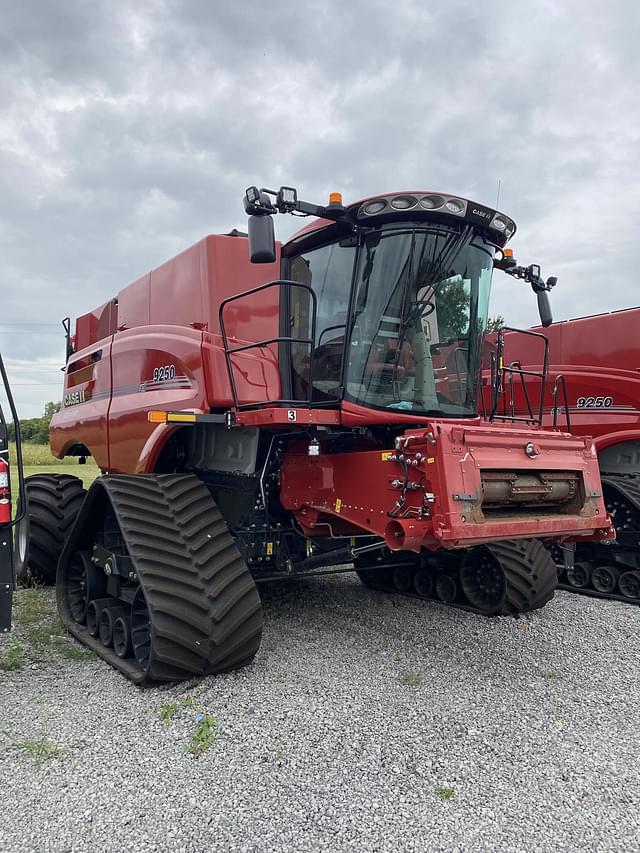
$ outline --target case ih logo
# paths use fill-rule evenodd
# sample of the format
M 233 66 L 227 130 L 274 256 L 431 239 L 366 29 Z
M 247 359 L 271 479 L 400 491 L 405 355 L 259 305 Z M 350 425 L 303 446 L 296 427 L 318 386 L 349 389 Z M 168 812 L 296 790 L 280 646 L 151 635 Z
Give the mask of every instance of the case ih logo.
M 67 407 L 75 405 L 84 402 L 86 398 L 84 390 L 77 390 L 72 392 L 67 393 L 64 398 L 64 406 Z

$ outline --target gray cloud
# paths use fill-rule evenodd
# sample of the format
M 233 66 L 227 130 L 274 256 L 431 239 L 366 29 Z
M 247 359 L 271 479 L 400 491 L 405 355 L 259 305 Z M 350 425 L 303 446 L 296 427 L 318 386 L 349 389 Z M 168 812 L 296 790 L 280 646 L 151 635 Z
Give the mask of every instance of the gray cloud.
M 54 327 L 6 324 L 51 323 L 94 307 L 141 274 L 207 233 L 244 225 L 241 194 L 249 183 L 297 185 L 306 199 L 319 200 L 336 188 L 349 200 L 381 191 L 412 188 L 442 189 L 493 204 L 501 180 L 501 207 L 520 224 L 513 248 L 521 261 L 541 261 L 545 273 L 561 277 L 553 302 L 557 318 L 634 305 L 638 250 L 635 228 L 640 192 L 636 174 L 640 144 L 638 30 L 640 11 L 631 1 L 586 7 L 578 2 L 425 2 L 287 3 L 156 0 L 118 4 L 44 1 L 2 5 L 0 20 L 0 342 L 15 367 L 18 402 L 25 415 L 38 413 L 44 401 L 57 396 L 62 343 Z M 523 286 L 496 276 L 492 311 L 524 326 L 536 320 L 534 296 Z M 278 222 L 281 237 L 292 233 L 298 222 Z M 24 387 L 34 381 L 55 383 L 46 387 Z

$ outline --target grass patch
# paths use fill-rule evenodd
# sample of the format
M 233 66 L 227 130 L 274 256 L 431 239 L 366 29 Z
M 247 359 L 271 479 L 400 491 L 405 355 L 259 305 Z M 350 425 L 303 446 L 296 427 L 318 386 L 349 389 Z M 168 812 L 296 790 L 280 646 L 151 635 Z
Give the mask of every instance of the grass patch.
M 401 673 L 398 678 L 400 684 L 405 686 L 416 687 L 422 685 L 423 679 L 420 674 L 413 671 L 406 671 Z
M 158 712 L 161 720 L 165 725 L 169 725 L 173 720 L 180 708 L 180 703 L 176 702 L 168 702 L 170 703 L 165 703 L 159 707 Z
M 86 661 L 96 659 L 97 657 L 96 653 L 91 649 L 79 646 L 67 639 L 57 638 L 61 640 L 56 645 L 56 651 L 60 653 L 65 659 L 72 661 Z
M 62 637 L 65 633 L 63 626 L 59 623 L 33 626 L 25 629 L 25 636 L 28 643 L 35 649 L 39 651 L 43 651 L 48 649 Z
M 66 753 L 66 750 L 58 744 L 44 736 L 38 740 L 28 740 L 16 743 L 16 748 L 28 754 L 38 766 L 42 764 L 49 759 L 56 757 L 60 757 Z
M 16 624 L 27 625 L 40 622 L 46 616 L 51 616 L 52 614 L 42 588 L 36 586 L 19 590 L 15 594 L 14 601 L 14 619 Z
M 435 792 L 439 799 L 443 801 L 450 801 L 455 797 L 456 793 L 455 789 L 451 787 L 438 787 Z
M 5 671 L 14 671 L 18 670 L 22 667 L 24 658 L 24 649 L 21 643 L 16 640 L 12 640 L 7 648 L 6 652 L 0 652 L 0 670 Z
M 196 728 L 192 734 L 190 743 L 186 750 L 188 753 L 198 756 L 202 754 L 213 745 L 222 733 L 223 729 L 222 724 L 207 713 L 198 713 L 196 716 Z
M 546 679 L 555 680 L 564 678 L 564 676 L 561 672 L 555 671 L 548 671 L 543 674 Z

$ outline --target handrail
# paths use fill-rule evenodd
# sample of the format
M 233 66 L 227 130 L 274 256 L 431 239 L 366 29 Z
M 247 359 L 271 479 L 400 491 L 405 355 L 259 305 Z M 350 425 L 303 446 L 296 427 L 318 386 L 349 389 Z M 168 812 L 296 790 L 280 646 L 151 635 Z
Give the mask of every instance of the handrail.
M 542 425 L 544 410 L 545 383 L 548 375 L 549 345 L 547 337 L 542 333 L 518 329 L 513 327 L 503 326 L 498 332 L 496 350 L 496 355 L 492 353 L 491 364 L 492 398 L 491 412 L 489 416 L 490 422 L 498 419 L 505 421 L 530 423 Z M 543 364 L 541 371 L 527 370 L 523 369 L 520 361 L 516 360 L 504 365 L 505 332 L 510 332 L 540 339 L 544 344 Z M 528 417 L 518 417 L 515 413 L 515 400 L 513 390 L 514 377 L 519 377 L 527 409 Z M 534 413 L 532 403 L 526 386 L 525 377 L 533 377 L 540 380 L 540 397 L 537 417 Z M 507 414 L 507 402 L 505 396 L 506 386 L 510 391 L 510 414 Z M 499 399 L 502 394 L 503 400 L 503 412 L 498 414 Z
M 557 402 L 558 398 L 559 386 L 561 384 L 564 402 L 564 411 L 567 427 L 567 432 L 571 432 L 571 426 L 570 413 L 567 390 L 565 378 L 563 374 L 558 374 L 554 386 L 552 394 L 553 400 L 553 422 L 552 426 L 553 430 L 557 430 L 558 404 Z
M 304 283 L 287 280 L 275 280 L 231 296 L 221 301 L 219 309 L 219 321 L 225 354 L 225 358 L 235 407 L 237 411 L 270 406 L 304 404 L 311 407 L 313 403 L 313 351 L 316 334 L 317 310 L 317 297 L 312 287 Z M 230 348 L 224 321 L 224 310 L 231 303 L 268 289 L 276 287 L 280 288 L 285 287 L 295 287 L 305 290 L 310 294 L 312 310 L 311 315 L 311 335 L 307 338 L 298 338 L 284 335 L 270 338 L 236 347 Z M 308 398 L 304 400 L 296 399 L 283 399 L 269 400 L 246 404 L 240 404 L 234 373 L 234 367 L 231 356 L 235 353 L 252 349 L 265 347 L 274 343 L 297 343 L 306 344 L 309 348 Z

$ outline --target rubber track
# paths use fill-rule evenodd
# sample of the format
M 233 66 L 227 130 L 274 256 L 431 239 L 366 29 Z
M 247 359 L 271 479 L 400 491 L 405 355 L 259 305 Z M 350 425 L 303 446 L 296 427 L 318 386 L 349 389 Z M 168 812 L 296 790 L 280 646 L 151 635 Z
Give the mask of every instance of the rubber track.
M 238 668 L 250 662 L 259 648 L 262 629 L 262 607 L 256 586 L 206 486 L 195 475 L 114 475 L 103 477 L 94 483 L 68 542 L 58 568 L 58 604 L 62 620 L 71 633 L 137 684 L 180 680 Z M 152 651 L 147 669 L 143 671 L 134 658 L 122 660 L 71 619 L 64 597 L 64 572 L 74 551 L 87 546 L 87 525 L 91 524 L 95 532 L 104 512 L 97 489 L 105 492 L 120 528 L 122 539 L 144 592 L 151 619 Z M 93 512 L 93 506 L 102 506 L 102 512 Z
M 610 474 L 602 474 L 601 479 L 603 486 L 608 486 L 614 489 L 631 503 L 640 512 L 640 477 L 628 477 Z M 628 598 L 618 593 L 603 593 L 592 587 L 583 588 L 575 587 L 563 581 L 562 576 L 557 588 L 567 591 L 596 598 L 619 601 L 629 604 L 640 605 L 640 600 Z M 583 554 L 576 558 L 583 562 L 589 562 L 593 565 L 592 561 L 585 559 Z M 617 547 L 614 541 L 608 547 L 613 551 Z M 611 565 L 615 565 L 615 560 L 611 560 Z M 629 568 L 621 570 L 634 570 L 631 566 Z M 626 547 L 622 549 L 629 551 Z
M 507 615 L 515 615 L 541 608 L 553 598 L 557 586 L 557 570 L 552 558 L 540 540 L 507 540 L 486 545 L 500 563 L 506 575 L 506 591 L 502 604 L 494 610 L 486 611 L 473 606 L 465 599 L 461 591 L 457 600 L 447 605 L 486 616 Z M 422 596 L 414 592 L 401 592 L 392 585 L 376 582 L 376 569 L 382 570 L 378 573 L 378 579 L 386 571 L 391 572 L 400 565 L 410 565 L 408 561 L 375 564 L 371 569 L 358 572 L 361 581 L 368 587 L 382 591 L 445 604 L 436 595 Z M 438 570 L 432 570 L 433 578 L 437 576 Z M 459 589 L 461 583 L 456 577 Z M 420 567 L 416 563 L 415 570 Z
M 32 583 L 51 584 L 55 583 L 57 563 L 67 537 L 84 499 L 85 491 L 81 480 L 73 475 L 61 474 L 35 474 L 24 479 L 25 486 L 29 527 L 26 561 L 24 565 L 17 565 L 18 580 L 27 585 Z M 19 551 L 16 544 L 16 557 L 19 558 Z
M 495 613 L 501 615 L 508 615 L 527 612 L 541 608 L 553 598 L 557 585 L 557 571 L 551 556 L 539 539 L 531 540 L 508 540 L 492 543 L 486 546 L 500 563 L 506 576 L 506 587 L 504 603 Z

